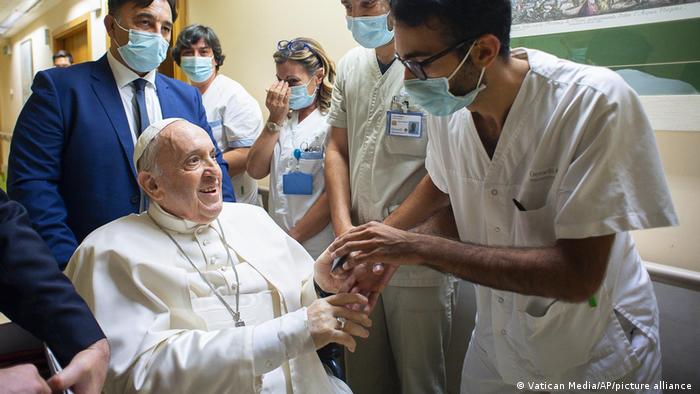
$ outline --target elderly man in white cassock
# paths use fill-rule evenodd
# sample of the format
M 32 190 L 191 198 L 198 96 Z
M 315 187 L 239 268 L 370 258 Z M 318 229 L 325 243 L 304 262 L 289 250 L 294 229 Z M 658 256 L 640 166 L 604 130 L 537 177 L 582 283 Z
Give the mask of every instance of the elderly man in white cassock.
M 88 236 L 73 255 L 66 272 L 89 305 L 106 334 L 112 348 L 112 356 L 105 388 L 108 393 L 154 392 L 163 393 L 350 393 L 348 386 L 325 371 L 315 351 L 334 341 L 353 351 L 356 345 L 353 336 L 367 337 L 371 322 L 365 314 L 347 306 L 368 303 L 362 295 L 344 293 L 318 299 L 316 291 L 336 292 L 342 284 L 330 277 L 330 259 L 327 251 L 315 263 L 302 247 L 277 226 L 260 207 L 222 202 L 221 172 L 215 158 L 215 148 L 205 131 L 185 120 L 167 119 L 152 125 L 139 137 L 134 153 L 139 185 L 151 200 L 147 212 L 120 218 L 98 229 Z

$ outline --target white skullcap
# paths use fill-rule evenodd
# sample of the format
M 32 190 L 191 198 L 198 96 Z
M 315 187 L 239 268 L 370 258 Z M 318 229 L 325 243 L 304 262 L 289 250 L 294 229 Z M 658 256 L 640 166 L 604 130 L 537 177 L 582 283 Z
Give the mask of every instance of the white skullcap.
M 185 119 L 179 118 L 168 118 L 170 119 L 165 119 L 155 122 L 145 129 L 141 134 L 138 139 L 134 148 L 133 160 L 134 166 L 137 166 L 138 161 L 141 157 L 149 144 L 161 131 L 171 124 L 177 121 L 182 121 Z

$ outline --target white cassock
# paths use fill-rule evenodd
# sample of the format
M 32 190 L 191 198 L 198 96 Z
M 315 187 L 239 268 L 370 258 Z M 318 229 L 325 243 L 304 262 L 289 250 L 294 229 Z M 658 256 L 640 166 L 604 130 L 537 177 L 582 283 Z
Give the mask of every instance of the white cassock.
M 154 392 L 163 393 L 324 393 L 351 392 L 345 384 L 327 374 L 318 357 L 307 324 L 306 307 L 316 299 L 313 283 L 313 261 L 304 248 L 281 230 L 260 207 L 244 204 L 225 203 L 217 221 L 202 226 L 170 215 L 154 204 L 144 213 L 120 218 L 92 232 L 78 248 L 67 267 L 66 274 L 89 305 L 108 338 L 112 354 L 104 391 L 108 393 Z M 169 232 L 206 278 L 235 310 L 236 283 L 240 283 L 240 312 L 246 326 L 235 327 L 232 316 L 208 285 L 158 225 Z M 238 281 L 227 256 L 224 239 L 230 247 L 229 251 L 239 277 Z

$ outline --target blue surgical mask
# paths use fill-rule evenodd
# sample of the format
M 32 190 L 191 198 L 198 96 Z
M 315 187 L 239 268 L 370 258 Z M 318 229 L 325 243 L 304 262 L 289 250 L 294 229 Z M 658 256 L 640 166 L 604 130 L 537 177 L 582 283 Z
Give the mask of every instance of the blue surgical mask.
M 129 42 L 117 49 L 122 58 L 130 68 L 139 73 L 147 73 L 154 70 L 166 59 L 169 43 L 160 34 L 140 31 L 132 29 L 128 30 L 124 28 L 115 20 L 116 25 L 123 30 L 129 32 Z
M 472 104 L 479 93 L 487 87 L 481 84 L 485 71 L 485 67 L 481 72 L 480 76 L 475 89 L 463 96 L 455 96 L 449 90 L 449 82 L 463 65 L 469 57 L 473 44 L 468 53 L 449 77 L 431 78 L 425 80 L 413 79 L 404 81 L 404 85 L 407 92 L 416 103 L 435 116 L 446 116 L 454 113 L 463 108 Z
M 346 16 L 347 27 L 352 33 L 353 37 L 357 43 L 366 48 L 378 48 L 390 42 L 394 37 L 394 32 L 388 30 L 388 13 L 383 15 L 363 17 L 354 17 Z
M 313 94 L 309 95 L 307 91 L 308 86 L 311 82 L 311 80 L 304 85 L 295 86 L 291 87 L 290 97 L 289 102 L 289 108 L 292 110 L 298 110 L 309 107 L 313 102 L 316 96 L 317 88 Z
M 206 81 L 211 77 L 214 69 L 211 57 L 189 56 L 182 56 L 180 66 L 185 73 L 192 82 L 199 83 Z

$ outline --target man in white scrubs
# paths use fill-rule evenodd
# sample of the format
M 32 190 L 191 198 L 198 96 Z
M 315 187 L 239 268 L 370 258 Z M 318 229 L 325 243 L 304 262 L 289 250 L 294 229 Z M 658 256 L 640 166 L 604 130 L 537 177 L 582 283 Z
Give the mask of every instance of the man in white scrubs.
M 153 124 L 142 133 L 135 147 L 134 160 L 137 164 L 139 184 L 151 200 L 149 211 L 120 218 L 91 233 L 79 247 L 70 261 L 66 273 L 92 310 L 110 342 L 112 355 L 104 391 L 111 393 L 350 393 L 349 387 L 325 371 L 315 351 L 331 342 L 342 344 L 354 352 L 354 336 L 366 337 L 371 323 L 366 314 L 354 311 L 344 306 L 355 303 L 366 304 L 368 299 L 356 294 L 340 294 L 317 300 L 316 291 L 336 292 L 341 284 L 329 277 L 330 260 L 327 252 L 315 263 L 302 247 L 275 224 L 261 208 L 245 204 L 222 204 L 221 172 L 214 158 L 215 149 L 205 130 L 180 119 L 167 119 Z
M 330 246 L 336 256 L 358 251 L 347 263 L 348 268 L 360 263 L 422 264 L 476 283 L 477 321 L 463 368 L 462 393 L 506 393 L 529 389 L 535 391 L 555 391 L 553 384 L 564 384 L 565 391 L 583 391 L 587 381 L 650 384 L 650 390 L 624 385 L 634 391 L 652 391 L 661 376 L 658 310 L 652 286 L 629 231 L 677 224 L 651 127 L 637 96 L 618 75 L 607 69 L 580 65 L 531 49 L 509 50 L 511 4 L 510 0 L 392 0 L 397 52 L 406 67 L 406 89 L 424 108 L 437 115 L 454 115 L 435 119 L 431 125 L 426 166 L 429 174 L 390 219 L 408 225 L 419 222 L 444 204 L 452 203 L 461 241 L 405 232 L 376 222 L 354 229 Z M 528 383 L 549 384 L 536 387 Z
M 347 26 L 361 47 L 354 48 L 339 61 L 331 109 L 328 118 L 332 128 L 326 155 L 326 187 L 329 198 L 333 226 L 337 236 L 356 226 L 375 220 L 382 221 L 400 205 L 426 173 L 424 164 L 427 141 L 425 112 L 403 91 L 403 67 L 395 58 L 393 34 L 388 25 L 389 1 L 341 0 L 347 15 Z M 445 356 L 451 332 L 451 317 L 454 300 L 454 281 L 452 277 L 425 267 L 405 267 L 395 273 L 372 314 L 375 323 L 369 340 L 360 342 L 357 353 L 346 356 L 346 370 L 349 383 L 353 390 L 362 393 L 402 392 L 407 393 L 446 393 Z
M 225 56 L 219 39 L 211 27 L 195 24 L 188 27 L 180 33 L 173 51 L 173 58 L 188 77 L 191 84 L 199 90 L 209 123 L 218 146 L 228 164 L 237 202 L 259 205 L 257 182 L 246 173 L 246 162 L 251 147 L 263 129 L 263 117 L 258 103 L 245 89 L 241 84 L 219 72 L 220 67 L 224 64 Z

